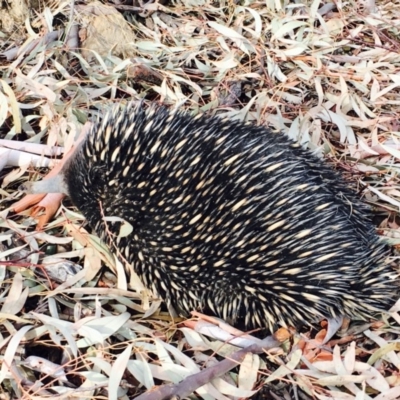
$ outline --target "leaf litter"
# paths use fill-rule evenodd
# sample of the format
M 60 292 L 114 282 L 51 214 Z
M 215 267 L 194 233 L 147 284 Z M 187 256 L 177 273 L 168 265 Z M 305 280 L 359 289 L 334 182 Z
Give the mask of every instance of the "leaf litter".
M 365 399 L 387 400 L 400 398 L 400 325 L 399 304 L 390 319 L 358 325 L 345 320 L 334 338 L 324 321 L 316 329 L 297 332 L 281 328 L 276 335 L 282 346 L 269 351 L 238 354 L 239 349 L 259 344 L 260 338 L 236 330 L 217 319 L 195 313 L 188 321 L 172 317 L 134 275 L 128 283 L 121 263 L 85 226 L 83 218 L 62 196 L 22 196 L 18 188 L 23 181 L 42 178 L 60 163 L 61 155 L 69 153 L 90 123 L 108 104 L 129 98 L 161 102 L 172 108 L 183 107 L 194 114 L 205 112 L 266 125 L 284 132 L 327 159 L 361 190 L 365 201 L 373 205 L 379 231 L 397 247 L 400 243 L 399 217 L 400 203 L 398 172 L 400 161 L 400 4 L 398 0 L 333 2 L 321 0 L 298 2 L 268 0 L 242 2 L 199 0 L 169 2 L 160 0 L 129 6 L 97 3 L 52 2 L 30 14 L 24 26 L 23 38 L 0 33 L 0 170 L 2 174 L 0 220 L 0 281 L 1 285 L 0 378 L 4 398 L 35 399 L 76 396 L 83 398 L 105 397 L 127 399 L 140 395 L 158 399 L 165 398 L 159 388 L 182 389 L 188 378 L 196 377 L 225 360 L 239 360 L 227 371 L 193 389 L 195 397 L 206 399 L 263 398 Z M 132 227 L 126 225 L 121 235 L 129 234 Z

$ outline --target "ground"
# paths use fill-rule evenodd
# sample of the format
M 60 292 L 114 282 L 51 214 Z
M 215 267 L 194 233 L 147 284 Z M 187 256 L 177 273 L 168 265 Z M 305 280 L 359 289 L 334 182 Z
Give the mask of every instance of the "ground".
M 191 320 L 172 320 L 160 301 L 144 290 L 139 281 L 132 281 L 130 291 L 120 265 L 85 223 L 83 218 L 63 196 L 25 196 L 18 189 L 21 183 L 56 172 L 62 154 L 68 154 L 93 120 L 109 103 L 134 99 L 184 108 L 193 113 L 205 112 L 253 122 L 281 130 L 328 161 L 359 189 L 360 194 L 373 209 L 378 232 L 396 248 L 400 243 L 399 219 L 400 199 L 398 172 L 400 155 L 400 1 L 390 1 L 220 1 L 193 0 L 127 3 L 94 3 L 55 2 L 23 8 L 24 2 L 3 2 L 0 20 L 0 128 L 1 206 L 0 210 L 1 360 L 0 381 L 4 398 L 35 399 L 67 393 L 87 398 L 103 397 L 127 399 L 143 393 L 155 399 L 166 398 L 156 385 L 176 383 L 177 391 L 206 399 L 243 398 L 274 393 L 275 398 L 362 399 L 400 399 L 400 318 L 396 311 L 377 322 L 360 324 L 347 320 L 336 335 L 322 346 L 327 322 L 303 332 L 282 329 L 276 334 L 282 345 L 266 354 L 238 353 L 238 347 L 227 343 L 226 326 L 218 327 L 195 314 Z M 221 374 L 217 379 L 205 378 L 200 389 L 189 390 L 187 377 L 202 371 Z M 224 359 L 236 359 L 239 366 L 227 374 L 220 363 Z M 256 338 L 246 337 L 238 346 L 259 345 Z

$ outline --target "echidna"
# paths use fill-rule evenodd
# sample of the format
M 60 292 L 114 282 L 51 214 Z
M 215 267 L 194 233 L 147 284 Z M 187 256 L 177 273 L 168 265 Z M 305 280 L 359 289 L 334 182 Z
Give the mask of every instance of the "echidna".
M 343 178 L 320 159 L 283 135 L 252 124 L 200 115 L 193 117 L 183 112 L 170 112 L 159 105 L 146 109 L 140 105 L 115 108 L 95 125 L 56 178 L 37 183 L 31 187 L 31 192 L 65 192 L 99 235 L 118 255 L 130 264 L 145 284 L 182 316 L 195 309 L 218 316 L 232 323 L 250 328 L 261 327 L 275 328 L 277 323 L 296 326 L 345 315 L 363 319 L 374 317 L 375 313 L 388 310 L 398 298 L 397 275 L 387 261 L 390 250 L 375 232 L 369 210 Z M 134 231 L 124 238 L 119 234 L 121 223 L 104 217 L 118 217 L 132 225 Z

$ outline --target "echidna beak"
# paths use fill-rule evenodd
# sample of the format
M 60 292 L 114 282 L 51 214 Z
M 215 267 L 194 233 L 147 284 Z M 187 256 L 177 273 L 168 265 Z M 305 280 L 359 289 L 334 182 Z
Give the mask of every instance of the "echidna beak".
M 25 183 L 19 186 L 18 190 L 25 193 L 30 194 L 32 193 L 32 187 L 34 182 L 25 182 Z
M 26 182 L 19 186 L 19 190 L 24 192 L 28 194 L 38 194 L 57 193 L 61 193 L 69 195 L 67 187 L 61 174 L 58 174 L 53 177 L 41 180 L 41 181 L 30 182 Z

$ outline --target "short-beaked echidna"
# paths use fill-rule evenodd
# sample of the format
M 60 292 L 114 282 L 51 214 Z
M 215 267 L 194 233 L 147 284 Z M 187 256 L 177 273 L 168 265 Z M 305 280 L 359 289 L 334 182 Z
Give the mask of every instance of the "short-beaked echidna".
M 397 275 L 388 263 L 389 248 L 379 238 L 372 223 L 369 210 L 343 178 L 321 160 L 283 135 L 252 124 L 200 115 L 195 117 L 183 112 L 170 112 L 163 107 L 117 106 L 95 125 L 56 178 L 31 186 L 31 192 L 61 191 L 66 193 L 103 240 L 129 263 L 145 284 L 183 316 L 196 309 L 219 316 L 232 323 L 248 327 L 267 327 L 274 329 L 277 323 L 294 325 L 345 315 L 363 319 L 373 317 L 376 312 L 389 310 L 397 299 L 398 292 Z M 119 237 L 120 222 L 106 222 L 104 217 L 119 217 L 133 225 L 133 232 L 125 237 Z

